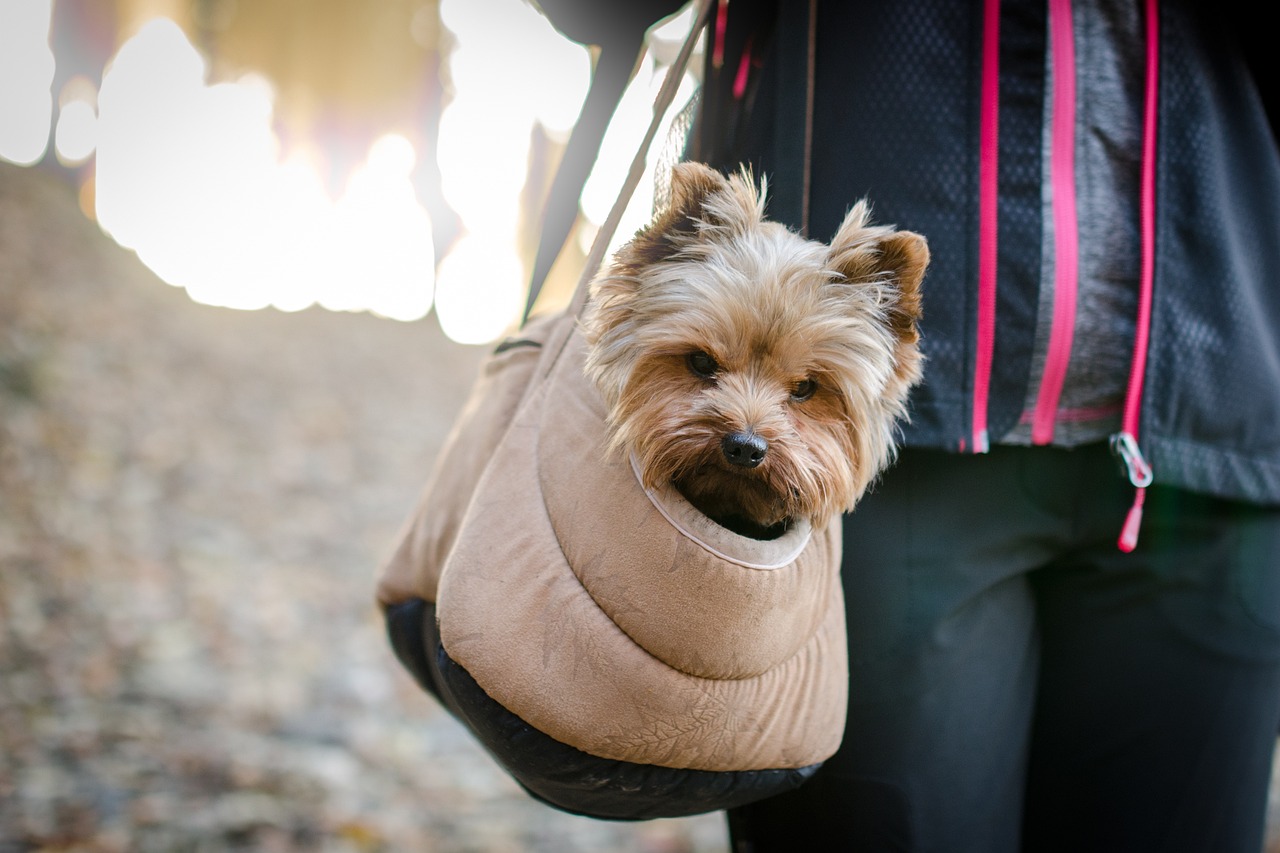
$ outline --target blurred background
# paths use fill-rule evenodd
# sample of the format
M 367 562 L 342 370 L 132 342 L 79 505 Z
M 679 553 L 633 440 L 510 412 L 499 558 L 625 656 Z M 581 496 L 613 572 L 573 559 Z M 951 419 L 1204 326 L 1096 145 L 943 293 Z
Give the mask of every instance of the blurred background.
M 588 86 L 593 52 L 564 38 L 523 0 L 0 0 L 0 851 L 725 851 L 721 817 L 625 824 L 573 818 L 532 802 L 397 666 L 372 601 L 375 576 L 412 506 L 486 348 L 520 315 L 543 199 Z M 658 81 L 692 21 L 686 12 L 660 24 L 614 119 L 583 194 L 578 225 L 545 290 L 548 308 L 566 298 L 642 133 Z M 617 233 L 624 239 L 651 214 L 652 173 L 646 175 Z M 697 89 L 690 73 L 676 106 Z

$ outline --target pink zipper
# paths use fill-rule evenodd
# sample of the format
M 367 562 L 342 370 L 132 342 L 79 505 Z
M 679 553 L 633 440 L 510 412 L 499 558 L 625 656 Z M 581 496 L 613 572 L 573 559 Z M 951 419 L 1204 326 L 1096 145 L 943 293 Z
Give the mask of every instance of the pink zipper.
M 726 31 L 729 0 L 720 0 L 717 7 L 716 19 L 714 27 L 712 58 L 713 68 L 718 69 L 723 68 L 724 60 Z
M 1159 0 L 1146 0 L 1146 73 L 1140 203 L 1141 261 L 1138 310 L 1132 365 L 1120 432 L 1112 437 L 1112 448 L 1125 466 L 1128 477 L 1135 490 L 1135 499 L 1127 515 L 1118 543 L 1121 551 L 1130 552 L 1136 547 L 1142 516 L 1146 490 L 1153 480 L 1153 472 L 1138 444 L 1142 397 L 1149 344 L 1153 291 L 1155 252 L 1155 175 L 1159 57 Z
M 972 424 L 973 453 L 986 453 L 989 448 L 988 423 L 988 407 L 995 332 L 997 253 L 998 119 L 1000 0 L 985 0 L 982 93 L 980 125 L 979 200 L 980 233 L 979 238 L 978 304 Z
M 1155 257 L 1155 164 L 1159 67 L 1159 0 L 1146 0 L 1146 74 L 1140 204 L 1141 262 L 1138 311 L 1132 361 L 1120 432 L 1111 437 L 1112 450 L 1123 464 L 1136 493 L 1117 543 L 1122 551 L 1131 552 L 1137 545 L 1147 487 L 1153 482 L 1153 472 L 1137 442 L 1150 333 Z M 979 179 L 979 289 L 972 420 L 972 453 L 984 453 L 989 449 L 988 408 L 995 330 L 997 247 L 998 112 L 1000 0 L 985 0 Z M 1064 64 L 1069 70 L 1071 129 L 1074 123 L 1074 60 L 1069 0 L 1053 0 L 1055 97 L 1052 176 L 1054 190 L 1057 269 L 1054 324 L 1045 381 L 1051 379 L 1050 365 L 1061 359 L 1063 375 L 1070 352 L 1075 306 L 1078 253 L 1074 188 L 1074 147 L 1068 144 L 1059 163 L 1061 118 L 1058 99 L 1065 96 L 1060 88 Z M 1061 391 L 1061 376 L 1050 407 L 1041 390 L 1033 423 L 1033 441 L 1039 441 L 1047 422 L 1047 441 L 1052 441 L 1053 417 Z M 1063 320 L 1063 221 L 1070 225 L 1065 251 L 1069 258 L 1070 325 Z M 1070 199 L 1065 207 L 1059 208 L 1059 199 Z M 1067 43 L 1058 47 L 1065 30 Z
M 1052 67 L 1053 71 L 1053 101 L 1050 161 L 1055 248 L 1055 273 L 1053 317 L 1045 364 L 1032 422 L 1032 443 L 1049 445 L 1053 440 L 1058 407 L 1072 350 L 1078 289 L 1078 260 L 1079 254 L 1075 180 L 1075 116 L 1076 104 L 1074 38 L 1071 0 L 1051 0 L 1049 7 Z
M 744 47 L 732 88 L 734 100 L 742 100 L 745 94 L 753 59 L 752 54 L 752 39 L 749 37 Z

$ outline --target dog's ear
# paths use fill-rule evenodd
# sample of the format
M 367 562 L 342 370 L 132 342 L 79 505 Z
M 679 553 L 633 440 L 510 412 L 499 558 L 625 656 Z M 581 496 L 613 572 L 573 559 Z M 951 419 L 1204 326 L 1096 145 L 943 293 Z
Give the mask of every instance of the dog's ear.
M 921 284 L 931 257 L 926 239 L 915 232 L 894 230 L 891 226 L 870 226 L 870 207 L 862 200 L 850 210 L 830 245 L 830 265 L 846 282 L 871 284 L 879 288 L 880 303 L 890 327 L 897 339 L 897 377 L 903 391 L 919 377 L 920 363 L 918 322 L 922 315 Z
M 917 324 L 922 314 L 921 285 L 930 257 L 926 239 L 918 233 L 907 231 L 896 231 L 878 243 L 883 280 L 891 283 L 893 290 L 893 301 L 888 307 L 888 315 L 892 326 L 900 338 L 911 343 L 918 341 Z
M 831 243 L 829 259 L 830 266 L 845 280 L 852 283 L 872 283 L 882 287 L 884 295 L 884 308 L 894 331 L 907 342 L 914 343 L 918 338 L 916 324 L 921 316 L 920 286 L 931 257 L 926 239 L 917 233 L 897 230 L 890 226 L 870 226 L 870 206 L 862 200 L 849 211 Z
M 669 202 L 650 224 L 638 232 L 626 249 L 627 263 L 639 266 L 661 262 L 700 239 L 711 240 L 740 233 L 763 218 L 764 189 L 758 192 L 747 170 L 729 177 L 701 163 L 685 162 L 677 165 L 672 169 Z
M 766 183 L 762 181 L 758 190 L 749 168 L 744 166 L 736 173 L 727 177 L 701 164 L 685 163 L 675 167 L 672 178 L 672 196 L 679 194 L 687 199 L 686 206 L 696 208 L 696 220 L 700 226 L 699 231 L 709 237 L 739 235 L 764 219 Z M 710 191 L 705 191 L 709 180 L 717 185 Z
M 673 166 L 670 185 L 670 200 L 667 208 L 654 224 L 667 226 L 661 229 L 676 232 L 693 232 L 699 220 L 704 220 L 712 197 L 729 189 L 729 180 L 719 172 L 702 163 L 684 162 Z

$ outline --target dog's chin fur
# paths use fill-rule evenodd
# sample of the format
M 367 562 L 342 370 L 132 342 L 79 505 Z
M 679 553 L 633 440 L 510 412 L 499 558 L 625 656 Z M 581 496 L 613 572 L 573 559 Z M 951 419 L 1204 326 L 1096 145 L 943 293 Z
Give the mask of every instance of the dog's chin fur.
M 685 163 L 673 170 L 670 205 L 623 247 L 595 282 L 583 325 L 588 343 L 587 370 L 607 403 L 612 449 L 634 454 L 646 486 L 671 481 L 697 509 L 730 529 L 759 539 L 780 535 L 799 517 L 820 525 L 853 506 L 893 457 L 896 422 L 905 416 L 905 396 L 920 377 L 922 360 L 918 348 L 919 286 L 929 259 L 927 245 L 920 235 L 869 224 L 869 207 L 863 202 L 851 209 L 830 245 L 807 240 L 764 217 L 765 189 L 744 172 L 727 178 L 701 164 Z M 767 452 L 756 468 L 732 464 L 720 447 L 730 433 L 749 433 L 767 442 Z

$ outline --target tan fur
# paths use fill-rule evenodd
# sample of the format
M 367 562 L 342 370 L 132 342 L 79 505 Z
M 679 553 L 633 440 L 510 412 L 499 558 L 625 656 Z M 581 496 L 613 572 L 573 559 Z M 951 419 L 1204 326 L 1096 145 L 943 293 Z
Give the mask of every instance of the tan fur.
M 751 535 L 767 536 L 801 516 L 819 524 L 852 507 L 894 455 L 895 422 L 905 417 L 905 396 L 921 376 L 922 359 L 918 349 L 919 289 L 930 255 L 921 235 L 870 224 L 870 208 L 864 201 L 852 207 L 830 245 L 808 240 L 763 217 L 766 191 L 746 171 L 727 177 L 703 165 L 686 162 L 673 170 L 671 204 L 622 248 L 594 283 L 584 323 L 589 349 L 586 368 L 608 405 L 612 447 L 635 455 L 647 486 L 670 480 L 704 514 Z M 768 443 L 765 459 L 754 469 L 730 464 L 721 449 L 722 438 L 733 432 L 750 432 Z M 709 353 L 718 367 L 713 377 L 701 377 L 690 366 L 690 353 Z M 802 401 L 792 395 L 805 380 L 816 381 L 817 391 Z

